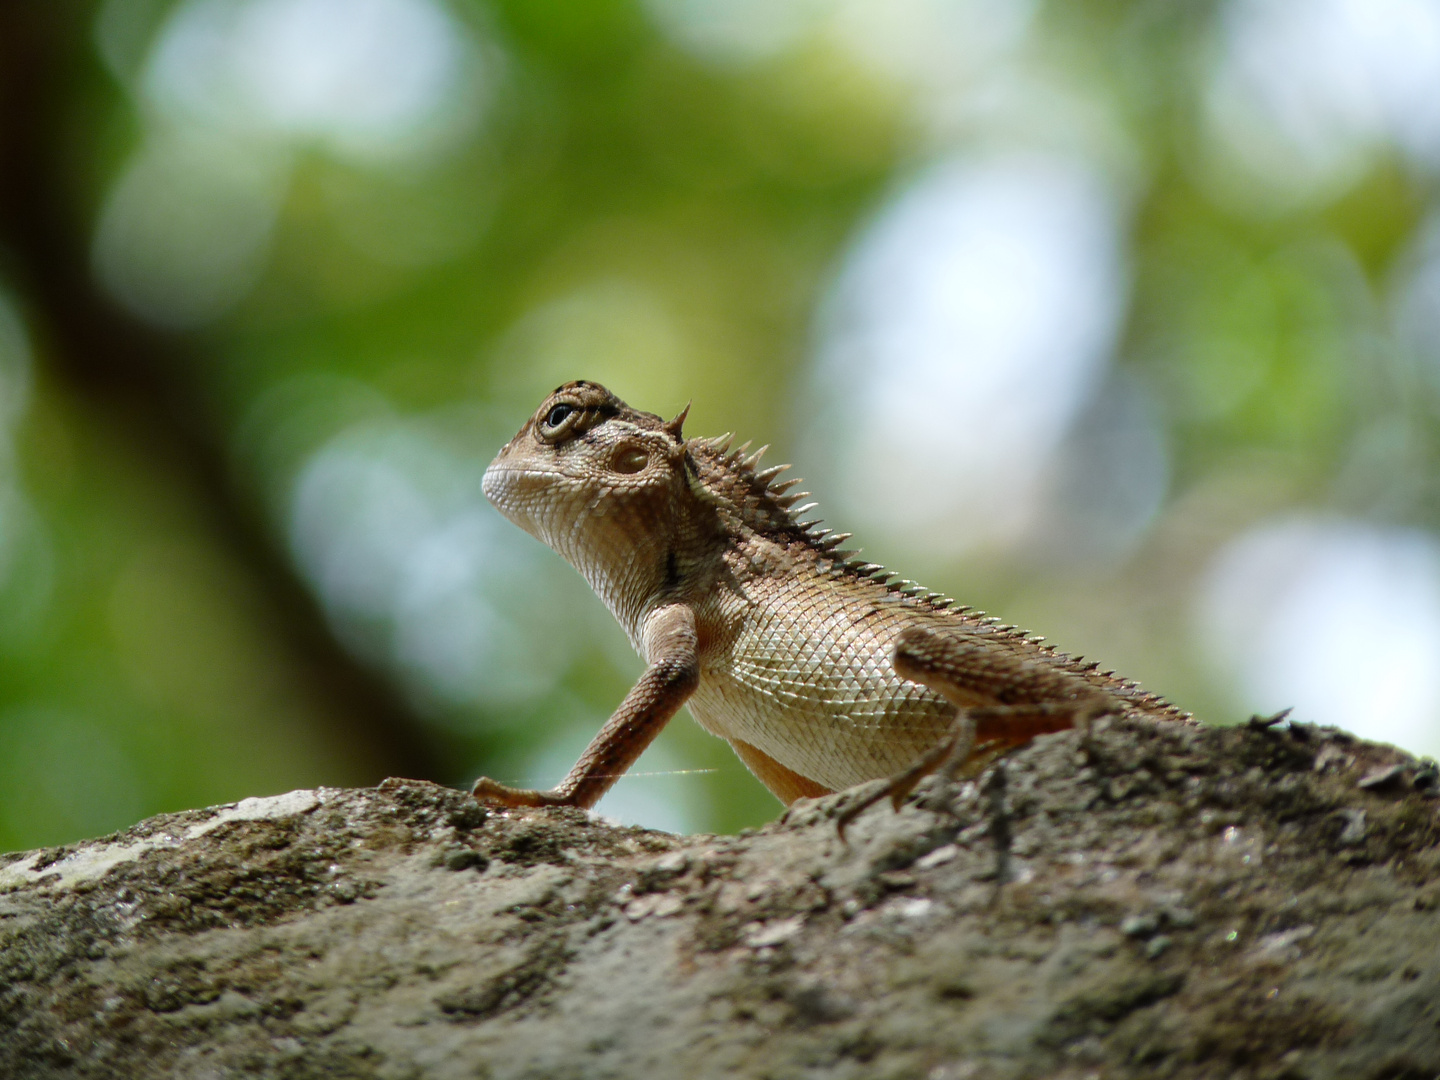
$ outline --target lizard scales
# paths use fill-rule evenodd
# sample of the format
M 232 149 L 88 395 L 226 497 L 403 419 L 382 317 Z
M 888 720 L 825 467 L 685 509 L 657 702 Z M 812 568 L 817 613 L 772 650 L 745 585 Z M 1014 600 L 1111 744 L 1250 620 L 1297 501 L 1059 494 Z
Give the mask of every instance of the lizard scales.
M 631 407 L 600 385 L 579 380 L 558 388 L 494 459 L 484 477 L 484 493 L 502 513 L 559 552 L 587 578 L 650 666 L 562 784 L 548 793 L 509 788 L 485 779 L 476 782 L 476 797 L 508 805 L 593 804 L 685 703 L 703 728 L 726 739 L 766 786 L 785 802 L 911 771 L 910 783 L 949 754 L 960 765 L 977 744 L 995 751 L 1107 712 L 1183 722 L 1188 715 L 1137 685 L 892 574 L 840 547 L 848 536 L 802 518 L 814 507 L 780 475 L 788 466 L 759 469 L 760 451 L 730 447 L 730 438 L 684 438 L 684 413 L 669 421 Z

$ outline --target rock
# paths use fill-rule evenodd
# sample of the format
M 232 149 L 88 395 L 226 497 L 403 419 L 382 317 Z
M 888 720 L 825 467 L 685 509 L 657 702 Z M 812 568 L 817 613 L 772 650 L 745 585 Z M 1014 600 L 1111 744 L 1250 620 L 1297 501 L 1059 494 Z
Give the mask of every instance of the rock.
M 1301 726 L 1220 729 L 1112 722 L 1090 733 L 1046 736 L 1004 760 L 1011 874 L 997 876 L 990 801 L 976 784 L 927 781 L 898 815 L 877 807 L 838 838 L 833 822 L 847 795 L 799 803 L 769 827 L 740 837 L 678 836 L 607 825 L 576 811 L 482 812 L 462 792 L 399 780 L 368 790 L 322 789 L 151 819 L 111 838 L 0 858 L 0 1075 L 13 1080 L 248 1076 L 514 1080 L 555 1077 L 1023 1077 L 1045 1075 L 1306 1077 L 1435 1076 L 1440 1059 L 1440 803 L 1407 784 L 1357 786 L 1360 779 L 1411 761 L 1393 749 L 1353 741 L 1315 768 L 1331 740 Z

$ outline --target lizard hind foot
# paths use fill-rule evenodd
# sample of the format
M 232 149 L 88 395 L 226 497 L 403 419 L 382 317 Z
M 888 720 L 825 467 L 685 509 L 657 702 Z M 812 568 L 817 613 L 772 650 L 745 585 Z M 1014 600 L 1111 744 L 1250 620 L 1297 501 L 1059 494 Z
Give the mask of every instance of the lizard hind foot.
M 891 777 L 878 787 L 862 796 L 839 814 L 836 821 L 838 833 L 843 842 L 846 829 L 868 809 L 886 798 L 890 799 L 893 810 L 898 812 L 906 798 L 924 777 L 939 769 L 948 775 L 951 770 L 946 768 L 955 752 L 959 738 L 954 736 L 944 740 L 925 754 L 905 770 Z

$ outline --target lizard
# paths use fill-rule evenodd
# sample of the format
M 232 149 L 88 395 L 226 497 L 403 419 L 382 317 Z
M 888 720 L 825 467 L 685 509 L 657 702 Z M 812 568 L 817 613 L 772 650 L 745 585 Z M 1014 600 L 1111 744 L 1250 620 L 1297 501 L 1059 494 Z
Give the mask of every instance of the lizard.
M 690 406 L 670 420 L 633 408 L 596 382 L 574 381 L 556 388 L 483 473 L 482 492 L 504 516 L 555 550 L 581 573 L 617 619 L 647 667 L 565 778 L 551 790 L 518 789 L 481 777 L 471 791 L 482 802 L 504 807 L 571 806 L 589 809 L 631 765 L 684 704 L 706 731 L 726 739 L 747 767 L 782 803 L 829 794 L 869 781 L 887 781 L 841 814 L 840 827 L 887 794 L 896 806 L 923 776 L 939 769 L 952 777 L 1036 737 L 1112 714 L 1191 723 L 1191 715 L 1115 673 L 895 575 L 842 546 L 850 535 L 825 529 L 783 465 L 759 468 L 765 448 L 732 447 L 732 436 L 687 438 L 681 431 Z

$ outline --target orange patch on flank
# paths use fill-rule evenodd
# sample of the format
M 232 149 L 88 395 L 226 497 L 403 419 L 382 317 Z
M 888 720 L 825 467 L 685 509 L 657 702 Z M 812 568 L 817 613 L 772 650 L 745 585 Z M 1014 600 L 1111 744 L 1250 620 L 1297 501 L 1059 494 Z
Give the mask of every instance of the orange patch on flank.
M 787 768 L 751 744 L 731 738 L 729 742 L 739 757 L 764 785 L 783 802 L 788 805 L 800 798 L 815 797 L 831 794 L 831 790 Z
M 1037 715 L 1026 716 L 1022 714 L 1002 721 L 989 721 L 978 723 L 975 740 L 977 747 L 984 744 L 994 744 L 996 748 L 1007 749 L 1021 745 L 1040 735 L 1066 730 L 1074 727 L 1074 720 L 1071 716 Z

